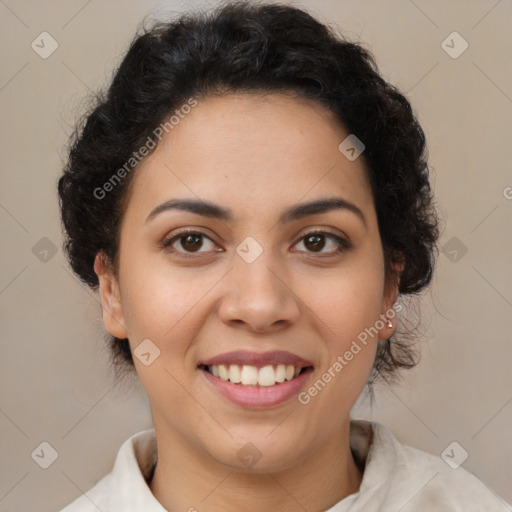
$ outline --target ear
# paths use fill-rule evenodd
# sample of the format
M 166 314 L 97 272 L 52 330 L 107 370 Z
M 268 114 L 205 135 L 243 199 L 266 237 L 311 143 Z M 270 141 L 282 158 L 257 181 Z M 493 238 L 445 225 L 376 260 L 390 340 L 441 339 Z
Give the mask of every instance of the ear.
M 380 318 L 384 323 L 384 327 L 378 331 L 378 339 L 385 340 L 392 336 L 396 329 L 396 311 L 393 307 L 398 297 L 400 278 L 404 267 L 404 263 L 398 263 L 393 266 L 395 273 L 386 284 L 384 293 Z
M 112 267 L 106 256 L 102 251 L 95 256 L 94 269 L 99 281 L 99 292 L 102 311 L 103 322 L 106 329 L 112 336 L 122 339 L 128 338 L 128 334 L 125 325 L 120 294 L 119 285 L 113 272 Z

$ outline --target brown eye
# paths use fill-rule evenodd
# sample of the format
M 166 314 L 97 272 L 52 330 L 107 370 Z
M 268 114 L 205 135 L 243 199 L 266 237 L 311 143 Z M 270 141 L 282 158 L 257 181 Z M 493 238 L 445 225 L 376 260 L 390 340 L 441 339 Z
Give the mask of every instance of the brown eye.
M 179 238 L 181 247 L 185 250 L 195 252 L 201 247 L 202 243 L 202 235 L 196 234 L 188 234 Z
M 297 252 L 302 252 L 317 253 L 321 255 L 327 255 L 325 256 L 335 255 L 351 248 L 350 242 L 332 233 L 321 231 L 316 231 L 305 234 L 299 241 L 298 244 L 303 244 L 306 250 Z
M 219 250 L 214 248 L 216 244 L 207 236 L 203 233 L 190 230 L 186 231 L 183 231 L 162 241 L 162 246 L 168 249 L 172 252 L 184 256 L 191 255 L 195 253 L 206 253 L 212 250 Z M 207 247 L 203 251 L 204 245 L 208 246 L 209 243 L 211 247 Z
M 314 234 L 308 236 L 304 239 L 304 243 L 307 248 L 313 251 L 321 251 L 325 245 L 325 237 L 322 235 Z

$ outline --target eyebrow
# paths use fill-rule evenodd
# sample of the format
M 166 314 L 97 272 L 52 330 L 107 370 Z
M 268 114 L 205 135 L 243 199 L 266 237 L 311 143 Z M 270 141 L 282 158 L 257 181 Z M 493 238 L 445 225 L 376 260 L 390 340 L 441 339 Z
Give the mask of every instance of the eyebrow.
M 279 223 L 283 224 L 298 220 L 311 215 L 320 214 L 335 210 L 345 210 L 353 213 L 358 216 L 365 226 L 367 227 L 366 219 L 361 209 L 354 204 L 340 197 L 315 200 L 308 203 L 304 203 L 293 206 L 282 213 L 279 218 Z M 152 220 L 161 213 L 171 210 L 179 210 L 210 218 L 226 221 L 233 221 L 234 217 L 232 211 L 223 207 L 207 201 L 194 199 L 171 199 L 159 205 L 152 210 L 146 219 L 146 223 Z

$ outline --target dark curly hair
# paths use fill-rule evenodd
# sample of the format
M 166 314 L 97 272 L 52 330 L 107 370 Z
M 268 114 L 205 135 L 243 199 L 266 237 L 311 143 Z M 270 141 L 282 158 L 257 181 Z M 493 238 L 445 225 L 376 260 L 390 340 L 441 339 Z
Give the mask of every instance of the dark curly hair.
M 370 181 L 375 204 L 385 260 L 386 278 L 399 281 L 399 296 L 417 294 L 431 282 L 437 251 L 438 221 L 432 198 L 423 132 L 407 100 L 397 89 L 382 78 L 372 55 L 358 43 L 348 41 L 301 9 L 284 5 L 237 2 L 223 5 L 210 12 L 186 14 L 171 22 L 157 22 L 136 36 L 115 74 L 108 90 L 95 96 L 93 106 L 77 126 L 69 144 L 69 158 L 58 184 L 62 220 L 66 234 L 64 248 L 72 268 L 82 281 L 95 290 L 99 285 L 93 266 L 96 254 L 104 253 L 117 276 L 120 221 L 126 206 L 130 184 L 135 172 L 119 172 L 153 134 L 155 129 L 192 98 L 200 99 L 232 92 L 288 92 L 319 103 L 334 113 L 342 126 L 365 144 L 363 157 Z M 379 342 L 374 367 L 367 383 L 371 384 L 379 375 L 388 382 L 396 380 L 399 368 L 410 368 L 417 364 L 417 353 L 407 341 L 410 333 L 397 331 L 388 341 Z M 133 368 L 133 360 L 127 339 L 108 337 L 114 368 Z M 109 187 L 116 172 L 121 179 Z M 401 274 L 397 275 L 396 264 L 404 265 Z

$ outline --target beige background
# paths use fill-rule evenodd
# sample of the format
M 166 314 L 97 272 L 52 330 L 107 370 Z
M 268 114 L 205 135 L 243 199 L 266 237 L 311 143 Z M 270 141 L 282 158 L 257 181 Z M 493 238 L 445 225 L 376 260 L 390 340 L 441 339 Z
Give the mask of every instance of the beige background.
M 151 426 L 146 398 L 137 385 L 112 388 L 103 348 L 98 299 L 75 280 L 63 257 L 55 186 L 65 153 L 62 149 L 87 92 L 105 84 L 144 15 L 151 13 L 161 16 L 199 4 L 192 2 L 95 1 L 28 1 L 0 0 L 0 24 L 2 65 L 0 69 L 1 153 L 0 221 L 2 232 L 2 255 L 0 271 L 0 307 L 2 327 L 0 370 L 0 511 L 36 510 L 43 512 L 55 511 L 89 488 L 110 470 L 120 444 L 131 434 Z M 463 465 L 512 503 L 512 278 L 510 253 L 512 249 L 512 156 L 510 136 L 512 129 L 512 3 L 508 1 L 306 0 L 299 3 L 372 49 L 384 75 L 408 94 L 427 135 L 437 198 L 445 225 L 441 245 L 458 243 L 458 261 L 451 261 L 455 255 L 441 253 L 432 290 L 423 297 L 423 358 L 420 366 L 407 374 L 403 385 L 394 389 L 380 386 L 373 409 L 363 402 L 353 414 L 384 422 L 401 441 L 438 455 L 454 440 L 470 454 Z M 45 471 L 35 463 L 30 454 L 45 440 L 59 453 L 56 462 Z M 42 31 L 49 32 L 60 46 L 48 59 L 42 59 L 30 46 Z M 457 59 L 450 58 L 440 43 L 455 30 L 469 43 L 469 48 Z M 34 245 L 45 236 L 58 248 L 57 254 L 41 262 L 33 252 Z M 462 245 L 468 252 L 460 257 Z

